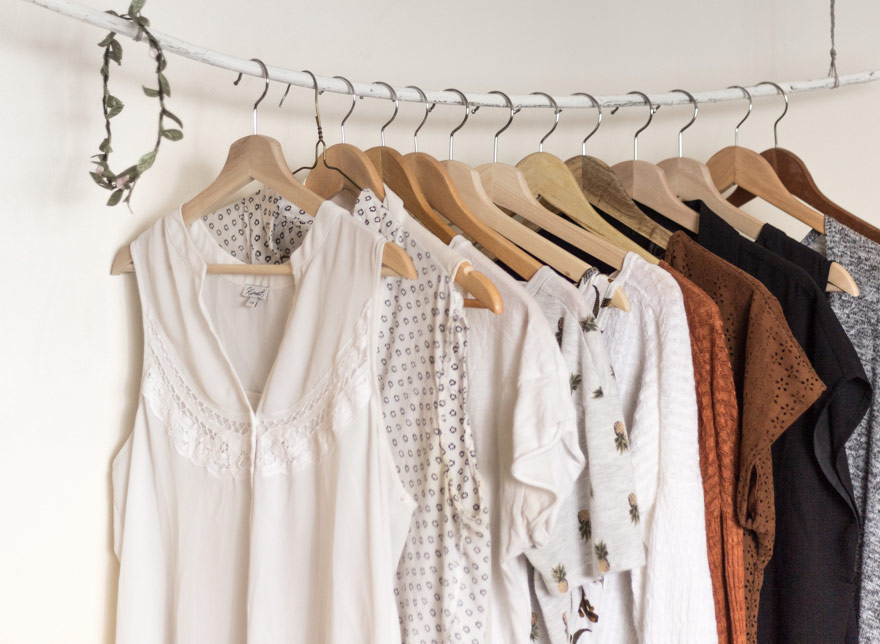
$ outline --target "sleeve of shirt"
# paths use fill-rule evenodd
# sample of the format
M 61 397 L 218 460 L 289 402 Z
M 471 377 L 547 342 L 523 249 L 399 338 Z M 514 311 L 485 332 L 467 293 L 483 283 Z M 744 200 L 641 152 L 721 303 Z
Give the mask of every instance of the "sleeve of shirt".
M 570 493 L 585 464 L 585 460 L 579 445 L 575 412 L 570 391 L 569 373 L 550 327 L 540 312 L 531 316 L 523 340 L 514 401 L 511 464 L 511 473 L 515 483 L 511 509 L 512 513 L 510 544 L 501 544 L 502 560 L 523 551 L 528 546 L 541 546 L 546 543 L 562 502 Z
M 582 370 L 586 386 L 582 387 L 579 399 L 584 411 L 584 428 L 590 487 L 589 520 L 591 524 L 591 546 L 592 570 L 602 573 L 607 571 L 620 572 L 643 566 L 645 562 L 644 544 L 635 483 L 635 470 L 631 456 L 628 429 L 625 424 L 618 388 L 606 347 L 598 329 L 587 324 L 582 355 Z
M 698 417 L 689 331 L 680 290 L 675 285 L 675 291 L 662 296 L 675 303 L 658 323 L 659 344 L 659 452 L 658 485 L 652 525 L 647 537 L 648 554 L 640 596 L 642 606 L 639 629 L 643 644 L 672 642 L 700 644 L 717 640 L 714 603 L 707 551 L 702 480 L 699 466 Z

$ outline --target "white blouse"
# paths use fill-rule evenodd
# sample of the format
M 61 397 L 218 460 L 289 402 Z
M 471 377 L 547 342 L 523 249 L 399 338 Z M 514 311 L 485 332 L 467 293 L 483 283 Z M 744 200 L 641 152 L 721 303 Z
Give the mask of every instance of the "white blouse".
M 375 364 L 383 239 L 358 224 L 337 205 L 324 201 L 314 223 L 290 257 L 290 276 L 206 275 L 206 262 L 239 262 L 214 243 L 214 257 L 205 257 L 190 235 L 211 236 L 205 226 L 184 227 L 180 207 L 163 218 L 131 244 L 145 328 L 142 384 L 134 428 L 113 464 L 115 549 L 120 562 L 116 644 L 240 644 L 244 642 L 400 642 L 394 595 L 394 573 L 415 504 L 399 480 L 384 432 Z

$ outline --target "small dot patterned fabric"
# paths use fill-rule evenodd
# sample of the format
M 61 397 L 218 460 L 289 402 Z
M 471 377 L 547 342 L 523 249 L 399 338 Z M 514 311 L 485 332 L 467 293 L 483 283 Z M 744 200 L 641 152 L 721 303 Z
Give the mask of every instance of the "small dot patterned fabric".
M 368 189 L 359 194 L 351 211 L 356 220 L 406 249 L 419 275 L 412 280 L 389 277 L 384 279 L 377 359 L 383 415 L 399 477 L 417 505 L 396 574 L 395 589 L 403 643 L 442 644 L 449 642 L 484 643 L 490 571 L 490 539 L 487 508 L 482 500 L 473 439 L 466 411 L 467 379 L 465 364 L 468 330 L 462 297 L 446 270 L 405 231 L 394 211 L 403 207 L 398 197 L 386 189 L 385 203 Z M 281 264 L 290 256 L 315 219 L 268 188 L 264 187 L 233 204 L 204 217 L 204 223 L 216 236 L 217 242 L 235 257 L 247 263 Z

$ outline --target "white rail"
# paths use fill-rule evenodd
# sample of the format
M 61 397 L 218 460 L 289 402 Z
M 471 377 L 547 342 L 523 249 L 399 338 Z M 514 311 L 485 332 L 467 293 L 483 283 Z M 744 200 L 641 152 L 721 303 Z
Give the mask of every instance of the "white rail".
M 258 64 L 250 60 L 207 49 L 161 32 L 151 27 L 151 31 L 161 44 L 164 50 L 227 70 L 262 77 L 262 70 Z M 137 32 L 136 26 L 125 20 L 71 0 L 24 0 L 94 26 L 134 38 Z M 313 88 L 311 76 L 303 72 L 267 65 L 270 80 L 302 87 Z M 745 98 L 740 89 L 718 89 L 692 93 L 699 104 L 741 100 Z M 813 80 L 784 82 L 777 83 L 790 93 L 832 88 L 834 82 L 831 77 Z M 359 96 L 386 99 L 392 98 L 388 89 L 380 85 L 353 81 L 354 93 Z M 643 99 L 636 95 L 597 96 L 596 100 L 604 107 L 645 105 Z M 506 107 L 503 98 L 495 94 L 466 92 L 467 100 L 472 106 Z M 880 79 L 880 69 L 839 76 L 839 86 L 867 83 Z M 545 97 L 533 95 L 511 95 L 511 99 L 516 108 L 551 107 Z M 455 92 L 424 90 L 430 103 L 461 105 L 461 98 Z M 343 81 L 332 77 L 317 76 L 319 89 L 331 93 L 349 94 L 349 90 Z M 680 92 L 648 94 L 656 105 L 672 105 L 688 103 L 689 99 Z M 554 96 L 559 108 L 586 108 L 593 107 L 589 100 L 581 96 Z M 421 98 L 415 90 L 404 87 L 394 87 L 400 101 L 421 102 Z M 754 97 L 776 94 L 776 89 L 768 85 L 746 87 Z

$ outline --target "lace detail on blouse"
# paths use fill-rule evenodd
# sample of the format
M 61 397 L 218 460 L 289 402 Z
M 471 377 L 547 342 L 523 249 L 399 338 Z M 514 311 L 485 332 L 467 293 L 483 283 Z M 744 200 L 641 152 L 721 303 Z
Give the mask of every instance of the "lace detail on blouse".
M 342 431 L 350 425 L 358 411 L 369 401 L 371 390 L 369 351 L 369 317 L 373 304 L 369 301 L 360 315 L 353 334 L 341 347 L 331 368 L 292 408 L 256 420 L 256 459 L 251 458 L 250 422 L 233 416 L 213 406 L 192 382 L 182 362 L 156 319 L 148 313 L 146 323 L 148 335 L 143 393 L 152 413 L 165 421 L 168 434 L 178 454 L 219 478 L 240 478 L 249 476 L 253 461 L 258 474 L 268 476 L 289 473 L 318 462 L 334 447 Z

